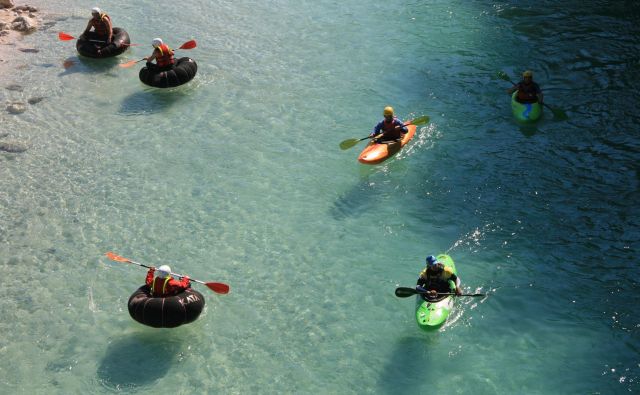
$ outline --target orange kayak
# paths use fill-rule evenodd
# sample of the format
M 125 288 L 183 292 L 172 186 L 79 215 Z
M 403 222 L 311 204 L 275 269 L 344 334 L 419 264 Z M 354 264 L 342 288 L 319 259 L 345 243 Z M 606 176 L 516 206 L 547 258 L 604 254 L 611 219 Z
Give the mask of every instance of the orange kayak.
M 414 137 L 416 130 L 416 125 L 407 125 L 408 131 L 404 136 L 400 142 L 384 143 L 380 143 L 370 142 L 359 155 L 358 160 L 360 163 L 373 165 L 381 163 L 398 152 Z

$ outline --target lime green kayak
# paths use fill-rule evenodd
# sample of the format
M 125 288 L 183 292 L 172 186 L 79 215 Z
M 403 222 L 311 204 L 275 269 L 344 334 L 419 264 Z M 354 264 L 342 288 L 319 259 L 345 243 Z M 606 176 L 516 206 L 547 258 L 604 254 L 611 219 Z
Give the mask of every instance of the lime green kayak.
M 539 119 L 542 114 L 542 106 L 538 102 L 532 103 L 521 103 L 516 100 L 517 95 L 518 91 L 517 90 L 512 93 L 511 104 L 512 110 L 514 117 L 520 121 L 525 122 L 533 122 Z
M 443 296 L 433 301 L 428 300 L 425 295 L 419 294 L 416 297 L 416 321 L 421 328 L 427 330 L 435 329 L 441 326 L 447 319 L 454 305 L 454 297 L 449 295 L 447 296 Z M 457 277 L 457 273 L 454 262 L 451 257 L 445 254 L 441 254 L 437 256 L 437 261 L 443 263 L 446 267 L 450 267 Z M 454 285 L 451 292 L 455 292 L 455 287 Z

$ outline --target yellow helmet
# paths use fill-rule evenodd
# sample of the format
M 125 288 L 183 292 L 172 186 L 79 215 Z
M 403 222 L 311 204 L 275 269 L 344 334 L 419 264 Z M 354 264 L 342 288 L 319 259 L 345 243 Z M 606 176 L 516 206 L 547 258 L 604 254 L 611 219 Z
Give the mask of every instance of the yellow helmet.
M 524 71 L 522 75 L 524 76 L 522 77 L 532 77 L 533 75 L 532 71 L 528 70 L 526 71 Z
M 384 108 L 383 113 L 384 116 L 393 116 L 394 114 L 394 109 L 390 106 L 388 106 Z

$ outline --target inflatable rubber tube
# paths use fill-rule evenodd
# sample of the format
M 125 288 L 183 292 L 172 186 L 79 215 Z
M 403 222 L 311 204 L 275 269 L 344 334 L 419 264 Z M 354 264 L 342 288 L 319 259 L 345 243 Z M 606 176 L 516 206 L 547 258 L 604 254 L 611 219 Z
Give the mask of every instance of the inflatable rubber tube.
M 173 68 L 165 71 L 160 71 L 144 67 L 140 70 L 139 75 L 140 80 L 147 85 L 160 88 L 166 88 L 179 86 L 188 82 L 194 78 L 197 72 L 197 64 L 193 59 L 186 57 L 178 59 Z
M 136 290 L 130 297 L 128 303 L 128 308 L 130 316 L 139 323 L 156 328 L 172 328 L 195 321 L 203 310 L 205 303 L 203 295 L 194 289 L 190 288 L 174 296 L 164 297 L 151 297 L 149 286 L 145 285 Z
M 101 49 L 101 54 L 97 52 L 99 48 L 95 46 L 101 44 L 92 40 L 98 40 L 97 36 L 94 31 L 85 34 L 83 38 L 79 38 L 76 43 L 76 49 L 83 56 L 95 58 L 103 58 L 116 56 L 122 53 L 128 49 L 130 45 L 130 38 L 127 32 L 123 28 L 114 27 L 113 32 L 112 43 Z

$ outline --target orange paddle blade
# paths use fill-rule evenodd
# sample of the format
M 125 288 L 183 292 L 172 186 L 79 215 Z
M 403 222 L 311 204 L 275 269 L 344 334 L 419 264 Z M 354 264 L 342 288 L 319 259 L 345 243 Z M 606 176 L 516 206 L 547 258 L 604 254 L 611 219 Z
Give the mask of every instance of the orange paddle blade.
M 125 68 L 129 68 L 135 65 L 138 61 L 134 60 L 128 62 L 119 64 L 119 66 Z
M 191 40 L 186 42 L 179 47 L 179 49 L 191 49 L 196 47 L 196 45 L 197 45 L 195 40 Z
M 220 294 L 226 294 L 229 292 L 230 288 L 227 284 L 221 283 L 211 282 L 205 283 L 205 285 L 213 291 Z
M 72 36 L 63 32 L 59 32 L 58 36 L 60 40 L 65 41 L 72 40 L 76 38 Z
M 115 254 L 116 253 L 110 252 L 108 252 L 105 254 L 109 259 L 120 262 L 130 263 L 130 260 Z

